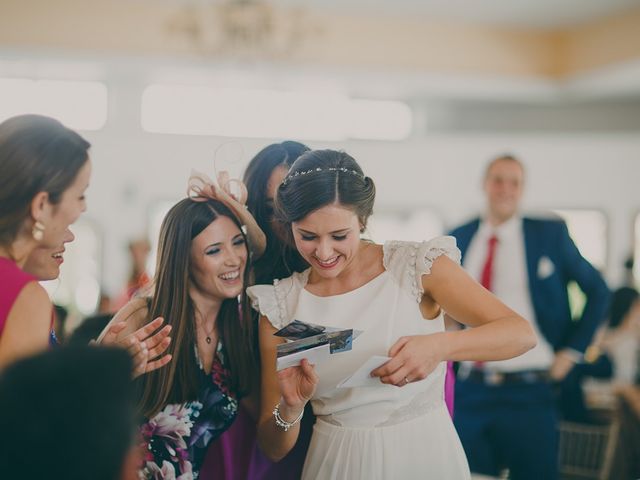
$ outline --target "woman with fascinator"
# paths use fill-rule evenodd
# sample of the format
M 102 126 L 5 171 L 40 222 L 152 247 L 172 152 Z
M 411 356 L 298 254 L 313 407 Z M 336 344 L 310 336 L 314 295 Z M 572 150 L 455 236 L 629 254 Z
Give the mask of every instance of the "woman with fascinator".
M 252 272 L 255 284 L 271 284 L 276 279 L 288 277 L 294 272 L 301 272 L 309 267 L 295 248 L 287 243 L 285 233 L 274 217 L 274 200 L 278 186 L 286 176 L 290 167 L 300 155 L 310 150 L 306 145 L 296 141 L 287 140 L 265 146 L 251 159 L 244 172 L 243 182 L 247 189 L 247 207 L 266 237 L 266 246 L 263 255 L 252 262 Z M 218 439 L 209 449 L 201 474 L 202 478 L 213 478 L 221 480 L 273 480 L 296 480 L 300 478 L 303 464 L 309 443 L 314 418 L 310 407 L 305 414 L 300 435 L 294 449 L 284 458 L 276 463 L 266 458 L 256 443 L 256 415 L 242 405 L 233 426 Z M 253 315 L 256 325 L 259 319 L 254 310 Z
M 168 349 L 172 359 L 167 366 L 139 378 L 139 410 L 145 421 L 140 430 L 146 456 L 142 469 L 143 479 L 173 478 L 188 479 L 197 478 L 206 451 L 210 444 L 233 423 L 240 398 L 252 396 L 259 382 L 254 345 L 254 331 L 244 291 L 247 283 L 251 255 L 260 255 L 264 249 L 264 236 L 244 206 L 244 198 L 236 198 L 228 193 L 228 179 L 219 176 L 217 185 L 202 175 L 196 174 L 189 179 L 189 196 L 173 206 L 164 218 L 161 228 L 155 277 L 151 297 L 133 299 L 117 313 L 114 322 L 123 321 L 128 324 L 122 336 L 139 328 L 161 315 L 172 328 L 172 342 Z M 247 195 L 242 189 L 240 197 Z

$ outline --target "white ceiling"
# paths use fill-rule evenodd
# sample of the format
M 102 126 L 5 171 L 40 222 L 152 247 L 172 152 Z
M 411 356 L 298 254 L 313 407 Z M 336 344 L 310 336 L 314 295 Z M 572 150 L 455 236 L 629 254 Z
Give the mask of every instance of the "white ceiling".
M 275 4 L 327 10 L 406 16 L 411 15 L 422 15 L 430 17 L 463 21 L 472 23 L 540 28 L 552 28 L 578 24 L 591 20 L 615 14 L 634 7 L 640 7 L 640 0 L 272 0 Z M 188 0 L 180 0 L 186 4 Z

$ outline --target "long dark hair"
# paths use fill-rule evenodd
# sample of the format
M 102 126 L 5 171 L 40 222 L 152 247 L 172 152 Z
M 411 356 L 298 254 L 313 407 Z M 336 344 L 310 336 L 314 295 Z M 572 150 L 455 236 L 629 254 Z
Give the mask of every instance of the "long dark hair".
M 248 191 L 247 207 L 267 237 L 267 245 L 264 254 L 254 262 L 253 267 L 256 284 L 271 284 L 273 280 L 288 277 L 294 272 L 304 271 L 308 265 L 293 246 L 279 239 L 273 230 L 271 222 L 275 219 L 272 207 L 267 205 L 268 183 L 273 172 L 281 166 L 288 170 L 297 158 L 304 153 L 310 150 L 306 145 L 293 141 L 286 141 L 269 145 L 256 154 L 245 170 L 244 181 Z
M 193 351 L 196 340 L 195 311 L 189 292 L 191 277 L 190 252 L 192 240 L 220 216 L 228 217 L 242 231 L 238 220 L 223 203 L 213 200 L 198 202 L 184 198 L 168 211 L 161 227 L 153 296 L 150 303 L 148 321 L 162 315 L 166 324 L 172 325 L 172 340 L 169 350 L 173 358 L 168 365 L 143 376 L 141 380 L 142 395 L 138 406 L 145 417 L 150 418 L 168 404 L 194 400 L 198 393 L 198 363 Z M 224 347 L 230 371 L 230 390 L 240 396 L 252 390 L 255 372 L 254 332 L 248 302 L 244 293 L 250 272 L 248 260 L 244 272 L 244 282 L 240 304 L 235 297 L 223 300 L 216 322 L 216 329 Z
M 369 177 L 365 176 L 361 168 L 353 157 L 342 151 L 328 150 L 314 150 L 304 154 L 296 160 L 278 190 L 276 201 L 276 215 L 280 220 L 288 225 L 304 218 L 313 211 L 336 202 L 342 206 L 352 209 L 357 216 L 363 229 L 366 228 L 367 220 L 373 212 L 376 191 L 374 181 Z M 291 235 L 290 227 L 286 230 Z
M 31 201 L 40 192 L 47 192 L 51 204 L 59 203 L 64 192 L 73 182 L 79 171 L 88 159 L 88 151 L 90 144 L 79 135 L 52 118 L 36 115 L 20 115 L 0 123 L 0 245 L 9 245 L 14 241 L 30 214 Z

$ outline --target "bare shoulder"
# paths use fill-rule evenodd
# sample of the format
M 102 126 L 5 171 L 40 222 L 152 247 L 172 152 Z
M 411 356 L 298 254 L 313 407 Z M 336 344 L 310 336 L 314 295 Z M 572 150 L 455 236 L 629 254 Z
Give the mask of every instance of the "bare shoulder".
M 0 340 L 0 368 L 17 359 L 43 350 L 47 348 L 52 317 L 52 305 L 46 292 L 43 287 L 34 281 L 24 286 L 9 311 Z
M 17 297 L 10 312 L 10 316 L 14 316 L 28 320 L 39 318 L 43 318 L 48 321 L 51 319 L 52 304 L 46 291 L 37 281 L 33 281 L 24 286 Z

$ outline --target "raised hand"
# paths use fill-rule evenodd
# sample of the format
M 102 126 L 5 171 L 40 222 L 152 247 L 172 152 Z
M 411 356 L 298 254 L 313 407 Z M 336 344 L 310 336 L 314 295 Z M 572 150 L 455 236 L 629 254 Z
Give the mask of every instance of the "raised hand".
M 217 182 L 213 182 L 207 175 L 193 171 L 188 183 L 187 195 L 194 201 L 205 201 L 208 199 L 214 199 L 222 202 L 234 213 L 242 225 L 244 225 L 243 229 L 248 238 L 250 250 L 256 260 L 263 253 L 266 247 L 266 237 L 251 214 L 247 209 L 245 205 L 248 195 L 246 187 L 242 181 L 238 179 L 230 179 L 228 172 L 223 171 L 218 174 Z M 237 193 L 232 193 L 232 184 L 237 184 Z
M 277 375 L 283 403 L 291 409 L 303 408 L 315 392 L 319 380 L 314 367 L 305 359 L 303 359 L 300 366 L 290 367 L 279 371 Z
M 127 349 L 132 357 L 134 364 L 133 377 L 135 378 L 143 374 L 148 373 L 164 366 L 171 360 L 171 354 L 163 354 L 169 346 L 171 339 L 169 336 L 172 327 L 169 324 L 159 330 L 164 320 L 161 316 L 132 333 L 118 340 L 118 334 L 123 331 L 127 324 L 124 321 L 115 323 L 109 326 L 106 332 L 100 340 L 100 344 L 104 345 L 121 347 Z
M 439 363 L 445 360 L 444 355 L 442 338 L 437 334 L 423 335 L 402 337 L 393 345 L 389 351 L 390 360 L 380 367 L 372 371 L 370 375 L 379 377 L 382 383 L 391 384 L 401 387 L 413 382 L 424 379 L 437 367 Z
M 231 200 L 236 203 L 243 206 L 246 204 L 248 193 L 246 187 L 242 181 L 238 179 L 231 179 L 227 171 L 221 171 L 218 175 L 217 180 L 218 188 L 215 189 L 219 200 L 227 204 L 229 204 Z M 232 187 L 235 183 L 238 191 L 234 193 Z

